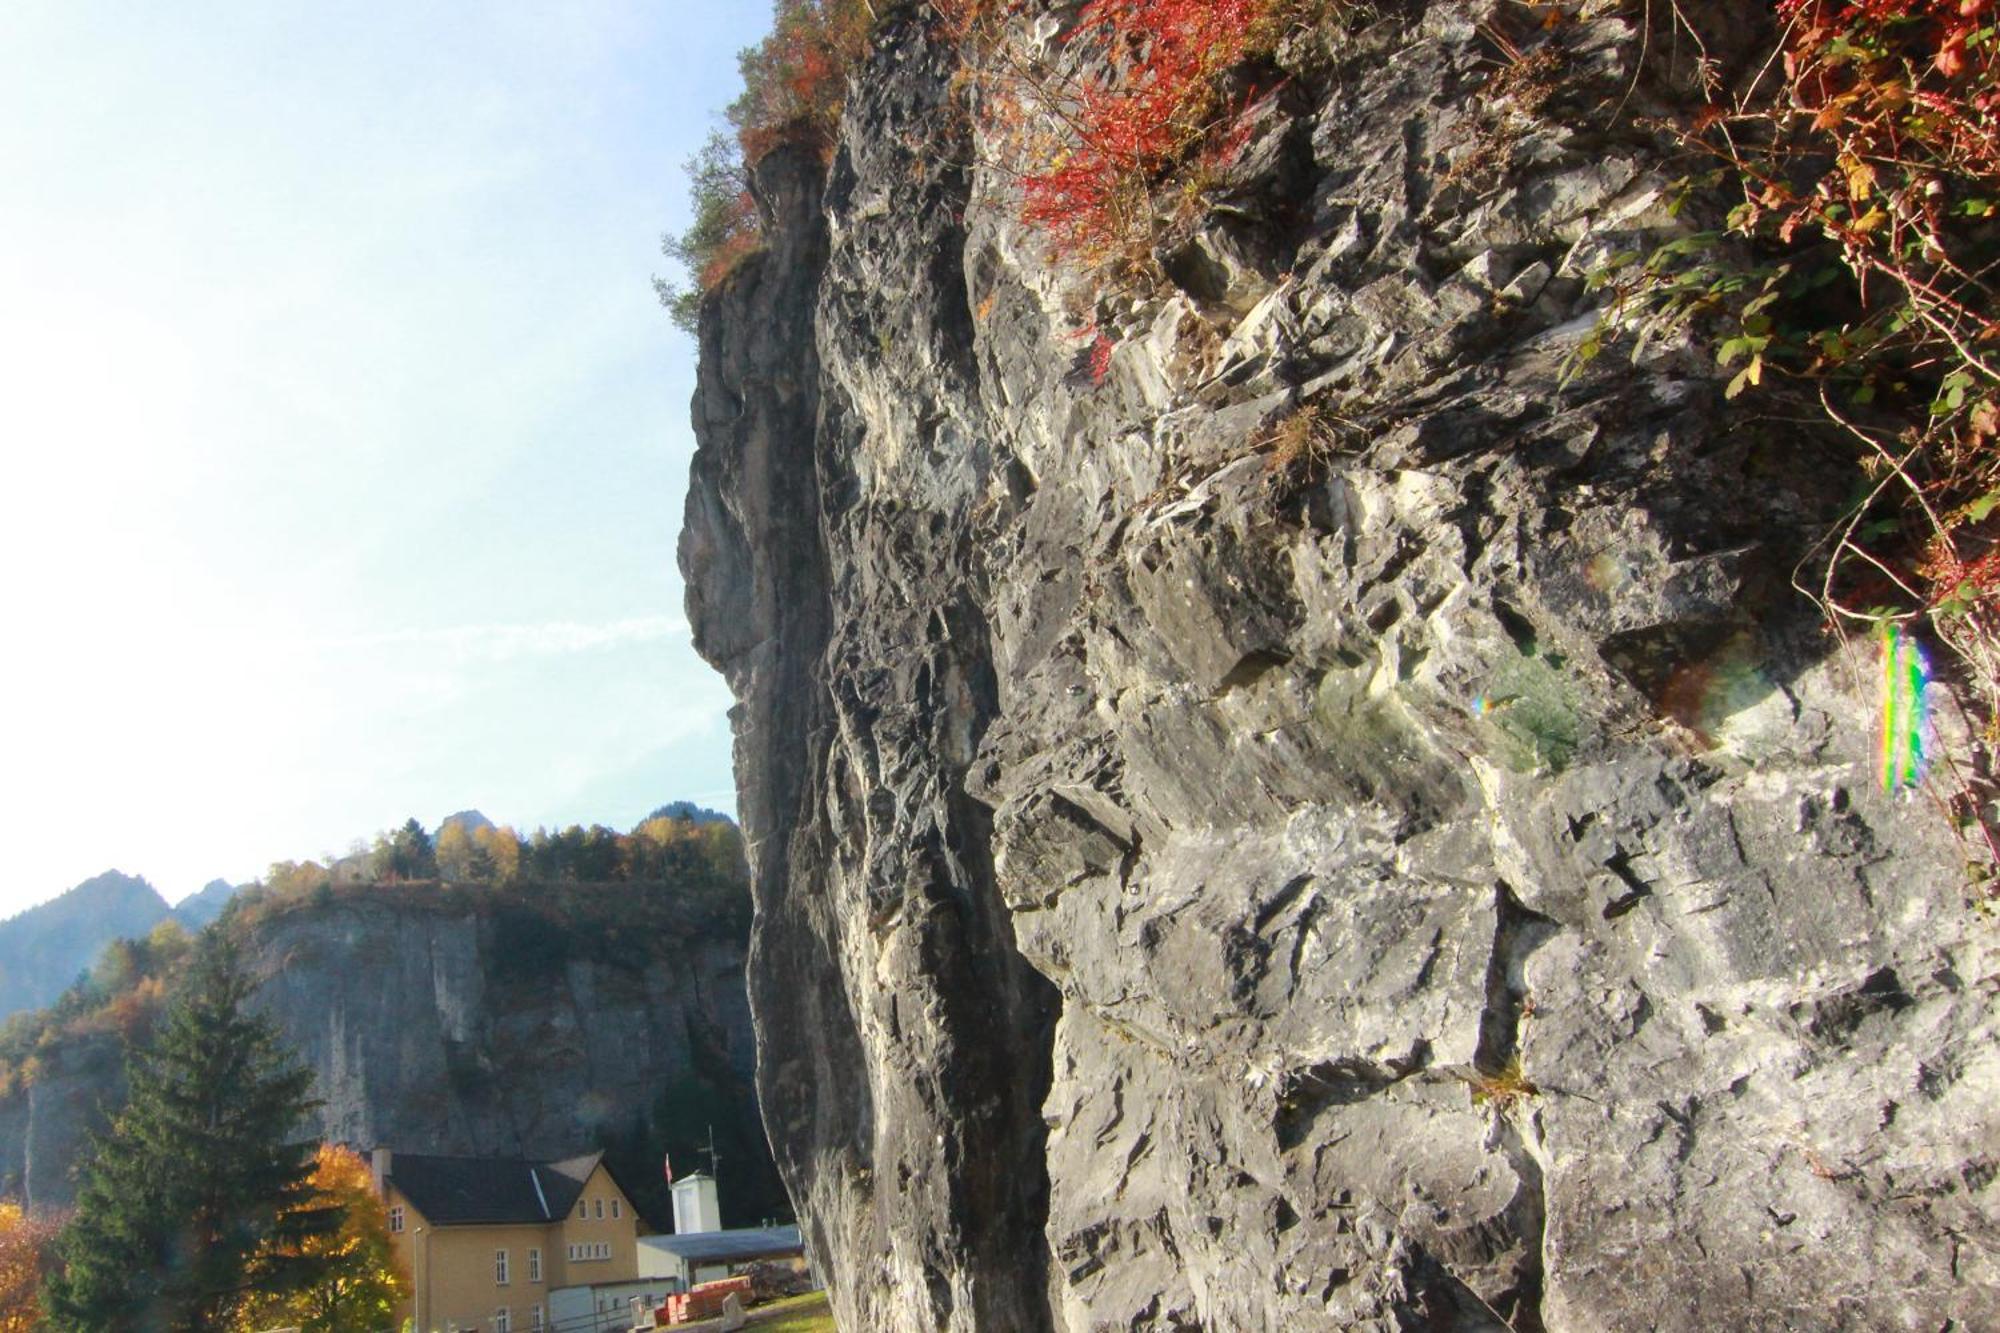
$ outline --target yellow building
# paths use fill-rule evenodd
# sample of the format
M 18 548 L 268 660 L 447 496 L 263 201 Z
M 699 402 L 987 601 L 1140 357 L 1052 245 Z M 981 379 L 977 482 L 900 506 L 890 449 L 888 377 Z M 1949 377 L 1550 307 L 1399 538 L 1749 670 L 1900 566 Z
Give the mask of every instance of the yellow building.
M 627 1197 L 603 1166 L 601 1153 L 548 1162 L 403 1154 L 377 1147 L 373 1154 L 374 1174 L 388 1212 L 391 1237 L 412 1278 L 412 1299 L 396 1316 L 421 1333 L 554 1333 L 549 1296 L 555 1290 L 629 1282 L 637 1277 L 636 1242 L 639 1222 Z

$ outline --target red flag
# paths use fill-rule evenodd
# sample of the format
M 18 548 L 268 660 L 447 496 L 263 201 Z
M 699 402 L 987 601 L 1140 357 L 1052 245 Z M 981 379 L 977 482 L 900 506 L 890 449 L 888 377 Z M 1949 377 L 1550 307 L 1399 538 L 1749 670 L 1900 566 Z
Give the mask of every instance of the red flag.
M 666 1182 L 670 1185 L 673 1181 L 673 1176 L 671 1166 L 670 1155 L 663 1153 L 663 1165 Z

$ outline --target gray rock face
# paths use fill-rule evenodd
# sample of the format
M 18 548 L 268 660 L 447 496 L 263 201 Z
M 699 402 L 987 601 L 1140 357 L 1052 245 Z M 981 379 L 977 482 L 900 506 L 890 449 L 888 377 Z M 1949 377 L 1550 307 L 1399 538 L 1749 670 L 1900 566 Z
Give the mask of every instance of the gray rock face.
M 1640 231 L 1669 227 L 1654 149 L 1607 136 L 1590 97 L 1626 81 L 1637 38 L 1609 18 L 1564 33 L 1577 92 L 1520 130 L 1501 175 L 1453 172 L 1501 113 L 1481 100 L 1486 9 L 1437 0 L 1348 36 L 1336 77 L 1268 113 L 1216 220 L 1168 257 L 1180 290 L 1082 305 L 948 106 L 954 59 L 913 23 L 890 23 L 855 92 L 823 195 L 810 158 L 781 151 L 759 173 L 774 246 L 731 279 L 706 314 L 683 564 L 698 647 L 729 677 L 758 908 L 750 967 L 766 1124 L 846 1327 L 872 1329 L 1966 1329 L 2000 1324 L 1995 927 L 1968 905 L 1962 846 L 1928 801 L 1885 797 L 1872 779 L 1872 660 L 1825 639 L 1788 577 L 1850 478 L 1793 429 L 1730 414 L 1705 358 L 1672 346 L 1560 381 L 1592 314 L 1579 274 Z M 1316 407 L 1325 449 L 1310 466 L 1275 467 L 1264 445 L 1301 403 Z M 1107 381 L 1093 385 L 1076 333 L 1093 322 L 1117 341 Z
M 600 914 L 614 924 L 604 949 L 551 949 L 545 941 L 561 927 L 544 914 L 426 902 L 391 891 L 273 913 L 243 934 L 243 963 L 259 981 L 255 1002 L 314 1076 L 316 1135 L 328 1141 L 448 1154 L 554 1156 L 608 1146 L 654 1112 L 661 1091 L 692 1072 L 746 1085 L 753 1070 L 742 945 L 726 932 L 692 930 L 675 940 L 616 939 L 615 911 Z M 123 1047 L 104 1032 L 63 1040 L 50 1047 L 34 1080 L 0 1098 L 0 1196 L 19 1192 L 38 1205 L 66 1204 L 74 1195 L 73 1167 L 92 1133 L 124 1102 Z M 679 1137 L 699 1138 L 699 1125 Z
M 36 1209 L 66 1205 L 75 1197 L 71 1169 L 86 1149 L 90 1135 L 103 1130 L 126 1095 L 123 1047 L 115 1036 L 94 1034 L 45 1052 L 39 1077 L 0 1099 L 0 1195 Z
M 302 1062 L 315 1071 L 321 1138 L 350 1144 L 437 1145 L 423 1150 L 448 1154 L 540 1156 L 596 1146 L 646 1112 L 662 1087 L 698 1065 L 708 1046 L 747 1075 L 751 1050 L 741 947 L 729 940 L 694 938 L 664 961 L 651 949 L 564 959 L 511 951 L 495 937 L 504 927 L 489 913 L 429 911 L 361 900 L 279 917 L 254 932 L 245 963 L 261 980 L 255 1000 Z

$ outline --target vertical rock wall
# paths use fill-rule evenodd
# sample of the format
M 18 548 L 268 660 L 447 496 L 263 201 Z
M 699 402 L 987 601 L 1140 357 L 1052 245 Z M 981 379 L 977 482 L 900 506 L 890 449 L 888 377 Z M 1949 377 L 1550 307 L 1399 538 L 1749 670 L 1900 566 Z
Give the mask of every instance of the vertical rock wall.
M 1967 1328 L 1999 1322 L 1994 926 L 1968 903 L 1962 848 L 1929 802 L 1886 797 L 1871 779 L 1871 663 L 1825 640 L 1789 576 L 1850 481 L 1841 461 L 1789 423 L 1727 410 L 1706 359 L 1672 346 L 1561 381 L 1593 312 L 1579 275 L 1669 220 L 1654 148 L 1604 128 L 1641 48 L 1631 22 L 1601 12 L 1559 30 L 1562 89 L 1531 117 L 1491 96 L 1504 5 L 1397 4 L 1338 40 L 1330 73 L 1273 101 L 1205 224 L 1170 242 L 1175 289 L 1095 299 L 1015 222 L 996 152 L 954 102 L 958 58 L 908 13 L 885 24 L 831 165 L 782 149 L 758 173 L 773 245 L 730 278 L 706 312 L 683 564 L 698 647 L 729 676 L 759 912 L 750 972 L 766 1123 L 847 1327 L 875 1330 Z M 1319 412 L 1319 456 L 1274 467 L 1268 443 L 1302 404 Z M 1092 328 L 1117 342 L 1102 385 L 1084 364 Z
M 726 1109 L 755 1123 L 746 1088 L 753 1065 L 743 948 L 731 929 L 696 919 L 674 938 L 632 938 L 628 950 L 550 947 L 570 919 L 582 919 L 614 940 L 620 918 L 615 900 L 564 911 L 563 889 L 551 887 L 546 910 L 422 902 L 419 891 L 360 894 L 271 913 L 242 933 L 244 963 L 259 983 L 253 1004 L 274 1022 L 286 1047 L 314 1073 L 313 1133 L 327 1141 L 458 1155 L 557 1156 L 627 1144 L 647 1129 L 665 1090 L 692 1075 L 713 1081 Z M 38 1053 L 34 1076 L 0 1098 L 0 1197 L 19 1195 L 36 1205 L 60 1206 L 74 1199 L 74 1167 L 126 1098 L 124 1041 L 112 1031 L 86 1031 L 58 1039 Z M 725 1205 L 738 1217 L 776 1193 L 767 1164 L 743 1160 L 730 1168 L 743 1190 Z M 702 1128 L 682 1125 L 674 1137 L 692 1141 Z

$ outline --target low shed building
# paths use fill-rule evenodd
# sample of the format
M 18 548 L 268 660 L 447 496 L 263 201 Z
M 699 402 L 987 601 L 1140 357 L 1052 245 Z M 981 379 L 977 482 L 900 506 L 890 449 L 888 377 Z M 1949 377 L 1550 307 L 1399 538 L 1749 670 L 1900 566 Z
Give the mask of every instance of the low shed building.
M 637 1263 L 640 1277 L 662 1277 L 678 1282 L 677 1290 L 685 1291 L 696 1284 L 733 1275 L 754 1262 L 786 1262 L 806 1272 L 807 1266 L 800 1229 L 795 1225 L 638 1237 Z

